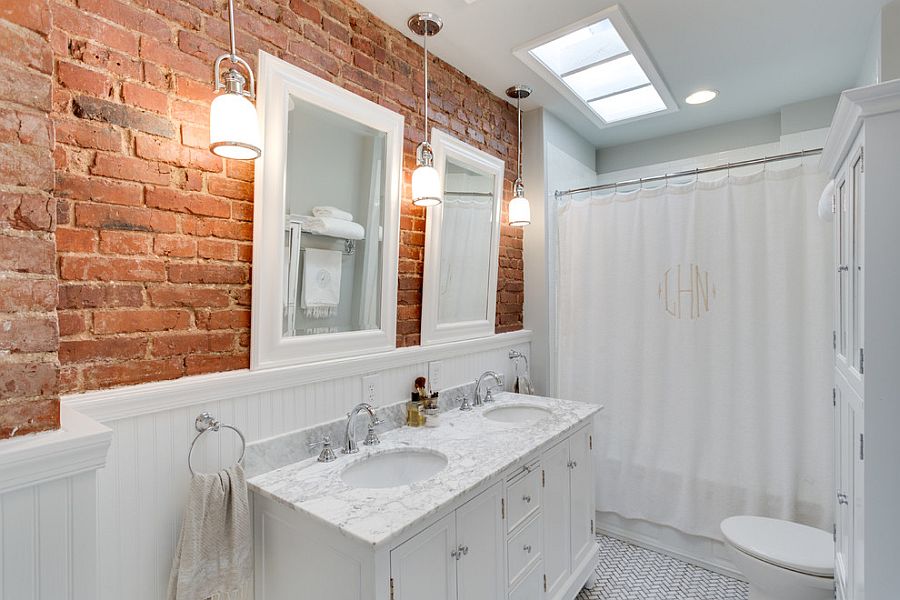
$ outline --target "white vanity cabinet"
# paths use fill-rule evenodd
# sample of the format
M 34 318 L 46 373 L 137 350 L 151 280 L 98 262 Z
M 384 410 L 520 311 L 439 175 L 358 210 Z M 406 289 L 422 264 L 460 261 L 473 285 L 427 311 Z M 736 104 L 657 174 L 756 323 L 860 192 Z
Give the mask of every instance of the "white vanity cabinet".
M 900 570 L 895 568 L 900 526 L 895 507 L 900 506 L 900 469 L 896 466 L 900 450 L 900 396 L 900 320 L 897 309 L 900 292 L 900 236 L 896 230 L 900 219 L 900 168 L 900 79 L 845 92 L 840 99 L 822 156 L 822 167 L 834 181 L 834 337 L 834 434 L 835 590 L 838 600 L 895 597 L 900 585 Z

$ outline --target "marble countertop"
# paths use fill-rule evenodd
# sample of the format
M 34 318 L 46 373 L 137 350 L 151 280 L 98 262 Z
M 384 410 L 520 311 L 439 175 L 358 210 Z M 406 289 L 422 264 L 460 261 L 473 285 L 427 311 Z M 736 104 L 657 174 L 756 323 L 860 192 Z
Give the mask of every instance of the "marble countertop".
M 397 428 L 380 435 L 381 444 L 374 446 L 359 445 L 360 453 L 349 456 L 338 453 L 338 460 L 328 463 L 320 463 L 311 458 L 261 474 L 249 480 L 250 490 L 310 516 L 327 525 L 335 528 L 343 535 L 374 546 L 380 546 L 410 531 L 417 524 L 474 488 L 499 474 L 543 445 L 572 431 L 603 408 L 599 405 L 542 397 L 520 395 L 506 392 L 497 395 L 494 403 L 465 412 L 457 410 L 441 413 L 439 427 Z M 432 477 L 409 485 L 378 489 L 349 487 L 340 476 L 343 470 L 373 454 L 395 451 L 407 448 L 420 448 L 443 453 L 448 459 L 447 466 Z M 510 404 L 525 404 L 545 407 L 550 410 L 550 415 L 537 421 L 522 423 L 502 423 L 485 418 L 482 413 L 487 409 Z

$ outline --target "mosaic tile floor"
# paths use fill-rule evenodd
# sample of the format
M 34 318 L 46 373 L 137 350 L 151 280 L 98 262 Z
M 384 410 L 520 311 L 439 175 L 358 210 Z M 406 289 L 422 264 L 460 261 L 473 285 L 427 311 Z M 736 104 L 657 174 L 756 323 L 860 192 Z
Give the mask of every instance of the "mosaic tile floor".
M 749 586 L 745 583 L 681 561 L 610 537 L 598 535 L 600 558 L 597 569 L 598 577 L 596 585 L 590 590 L 582 590 L 576 600 L 747 600 Z

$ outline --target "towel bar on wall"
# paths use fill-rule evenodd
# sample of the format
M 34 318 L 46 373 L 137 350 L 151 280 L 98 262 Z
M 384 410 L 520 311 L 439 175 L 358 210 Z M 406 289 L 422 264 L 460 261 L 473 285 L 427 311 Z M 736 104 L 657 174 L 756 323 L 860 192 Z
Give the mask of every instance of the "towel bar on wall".
M 192 475 L 196 474 L 191 464 L 192 453 L 197 442 L 203 435 L 210 431 L 218 431 L 222 428 L 227 428 L 233 430 L 240 438 L 242 445 L 242 450 L 237 462 L 238 464 L 242 463 L 246 449 L 246 439 L 240 430 L 232 425 L 222 424 L 208 412 L 203 412 L 195 418 L 195 429 L 199 432 L 195 437 L 190 446 L 188 457 L 188 468 Z

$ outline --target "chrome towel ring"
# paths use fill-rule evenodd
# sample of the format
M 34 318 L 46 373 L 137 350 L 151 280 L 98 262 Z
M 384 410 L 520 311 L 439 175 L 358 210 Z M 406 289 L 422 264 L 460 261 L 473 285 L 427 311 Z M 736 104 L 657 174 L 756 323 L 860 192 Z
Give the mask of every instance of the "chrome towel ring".
M 188 468 L 192 475 L 196 474 L 192 466 L 191 461 L 193 451 L 198 440 L 205 434 L 210 431 L 218 432 L 222 428 L 227 428 L 233 430 L 240 438 L 242 445 L 241 453 L 236 464 L 241 464 L 245 455 L 246 447 L 246 440 L 241 431 L 232 425 L 222 424 L 208 412 L 203 412 L 195 418 L 195 429 L 199 432 L 195 437 L 190 446 L 188 457 Z

